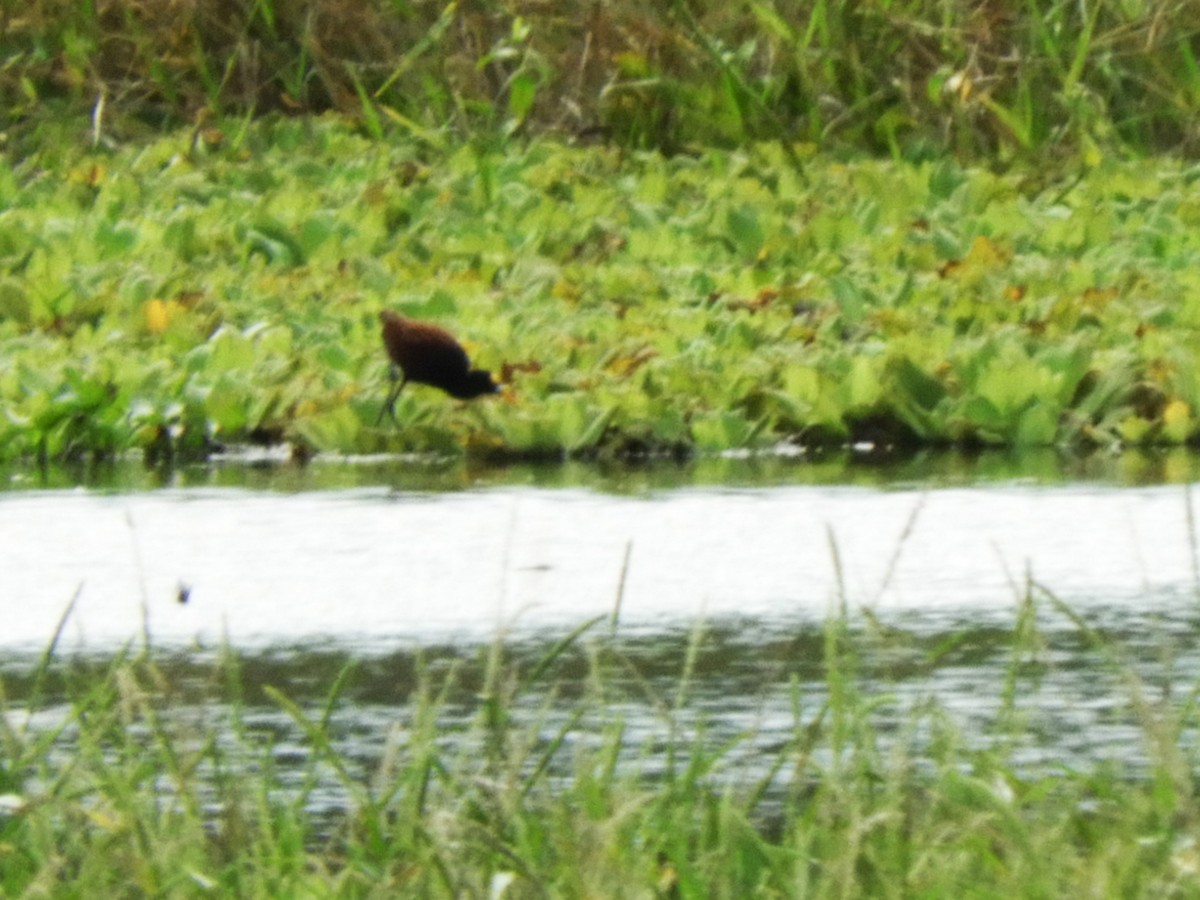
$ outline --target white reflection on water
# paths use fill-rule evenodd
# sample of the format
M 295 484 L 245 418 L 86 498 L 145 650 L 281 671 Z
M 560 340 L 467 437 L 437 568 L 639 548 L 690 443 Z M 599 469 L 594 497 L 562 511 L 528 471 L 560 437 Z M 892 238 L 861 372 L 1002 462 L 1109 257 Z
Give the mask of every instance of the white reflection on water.
M 918 491 L 799 487 L 731 491 L 683 490 L 635 498 L 562 490 L 508 489 L 446 494 L 395 494 L 382 490 L 277 494 L 226 490 L 168 491 L 110 496 L 77 491 L 0 494 L 0 646 L 44 644 L 76 587 L 84 586 L 65 633 L 67 644 L 108 645 L 137 637 L 143 620 L 143 600 L 155 644 L 230 639 L 238 645 L 324 640 L 376 647 L 398 639 L 487 638 L 501 623 L 521 629 L 576 624 L 612 609 L 627 543 L 632 549 L 621 614 L 623 628 L 652 627 L 703 616 L 742 615 L 808 620 L 824 617 L 838 593 L 838 558 L 848 604 L 888 612 L 1009 614 L 1026 571 L 1075 604 L 1137 604 L 1162 591 L 1186 597 L 1197 587 L 1184 488 L 1011 487 Z M 179 583 L 192 587 L 188 604 L 177 603 Z

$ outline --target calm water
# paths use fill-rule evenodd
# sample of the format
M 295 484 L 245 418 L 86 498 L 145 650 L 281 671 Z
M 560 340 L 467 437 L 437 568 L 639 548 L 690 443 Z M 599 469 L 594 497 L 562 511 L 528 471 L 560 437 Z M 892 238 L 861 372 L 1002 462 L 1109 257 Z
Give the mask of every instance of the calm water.
M 409 699 L 418 666 L 461 669 L 445 727 L 451 733 L 475 716 L 480 649 L 502 636 L 513 658 L 534 660 L 559 637 L 593 617 L 620 616 L 612 647 L 638 677 L 621 704 L 632 745 L 658 739 L 665 727 L 646 689 L 673 697 L 689 641 L 704 628 L 686 719 L 719 739 L 741 738 L 728 763 L 750 778 L 758 756 L 792 734 L 796 684 L 810 712 L 823 701 L 822 628 L 830 611 L 844 606 L 861 636 L 863 687 L 881 694 L 880 725 L 899 729 L 912 709 L 932 696 L 978 741 L 985 743 L 1012 660 L 1017 611 L 1034 581 L 1116 643 L 1155 698 L 1195 683 L 1200 671 L 1194 648 L 1200 614 L 1194 458 L 1175 454 L 1064 462 L 1054 457 L 917 459 L 876 467 L 849 456 L 825 460 L 715 461 L 631 470 L 572 467 L 478 470 L 367 462 L 296 469 L 234 465 L 183 472 L 161 485 L 136 468 L 90 474 L 88 487 L 61 486 L 73 476 L 16 474 L 0 497 L 0 670 L 11 698 L 75 596 L 57 651 L 62 662 L 99 657 L 145 637 L 184 683 L 205 685 L 222 644 L 241 654 L 254 721 L 285 755 L 306 753 L 285 715 L 254 692 L 258 684 L 278 685 L 299 699 L 322 697 L 347 660 L 360 663 L 334 719 L 346 752 L 368 776 Z M 1126 685 L 1060 607 L 1034 590 L 1042 638 L 1020 701 L 1031 727 L 1019 759 L 1034 768 L 1118 759 L 1136 771 L 1144 749 Z M 587 636 L 560 663 L 562 721 L 571 709 L 571 685 L 585 680 Z M 191 714 L 221 702 L 197 689 Z M 344 799 L 332 787 L 325 801 L 334 810 Z M 609 641 L 607 619 L 592 634 Z
M 364 466 L 362 486 L 325 486 L 317 471 L 308 490 L 281 473 L 275 489 L 177 484 L 150 490 L 14 490 L 0 494 L 0 599 L 6 606 L 0 650 L 40 650 L 76 591 L 79 595 L 64 634 L 64 647 L 109 650 L 146 630 L 155 646 L 212 646 L 226 639 L 240 649 L 321 644 L 373 655 L 416 644 L 487 641 L 501 630 L 516 636 L 560 631 L 619 607 L 623 631 L 638 633 L 686 629 L 697 620 L 744 620 L 744 628 L 770 630 L 820 622 L 836 602 L 916 627 L 945 628 L 947 623 L 1006 624 L 1031 575 L 1076 608 L 1132 616 L 1151 612 L 1170 617 L 1190 610 L 1199 583 L 1187 485 L 1124 485 L 1094 481 L 974 481 L 961 477 L 914 480 L 873 472 L 876 484 L 804 483 L 805 463 L 792 463 L 784 477 L 757 478 L 752 467 L 735 468 L 724 486 L 682 479 L 661 488 L 644 472 L 633 472 L 622 493 L 579 484 L 546 487 L 496 473 L 450 490 L 433 478 L 431 488 L 388 484 L 386 471 Z

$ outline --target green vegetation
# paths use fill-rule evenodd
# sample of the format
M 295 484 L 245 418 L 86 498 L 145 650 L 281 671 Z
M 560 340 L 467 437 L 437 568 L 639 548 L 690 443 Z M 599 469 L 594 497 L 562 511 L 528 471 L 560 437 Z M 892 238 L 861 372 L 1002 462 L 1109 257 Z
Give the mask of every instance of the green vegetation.
M 152 465 L 203 457 L 222 444 L 290 441 L 298 453 L 408 451 L 490 458 L 676 454 L 790 446 L 1142 447 L 1200 443 L 1199 168 L 1184 161 L 1200 146 L 1200 16 L 1194 3 L 1030 0 L 1022 5 L 950 0 L 532 5 L 456 2 L 37 0 L 0 11 L 0 462 L 108 460 L 137 448 Z M 1126 678 L 1150 759 L 1145 779 L 1110 770 L 1029 775 L 1014 759 L 1024 726 L 1014 698 L 1042 663 L 1030 602 L 1022 611 L 989 748 L 980 750 L 934 697 L 916 707 L 900 733 L 881 734 L 858 674 L 862 657 L 896 635 L 833 617 L 820 650 L 827 681 L 819 703 L 796 689 L 794 730 L 761 767 L 786 796 L 771 808 L 767 778 L 728 780 L 739 744 L 688 729 L 691 654 L 672 693 L 651 695 L 671 736 L 632 763 L 613 672 L 637 669 L 584 628 L 527 671 L 494 646 L 466 734 L 443 740 L 456 672 L 422 671 L 396 738 L 365 775 L 332 726 L 354 670 L 330 677 L 324 702 L 310 706 L 278 688 L 270 697 L 303 737 L 307 768 L 298 782 L 275 766 L 276 737 L 249 720 L 236 653 L 213 666 L 195 717 L 175 714 L 197 686 L 175 682 L 150 651 L 126 653 L 102 669 L 45 658 L 17 693 L 0 681 L 0 892 L 6 896 L 1076 896 L 1189 896 L 1197 894 L 1196 799 L 1184 739 L 1196 729 L 1194 687 L 1152 703 L 1113 645 L 1077 623 L 1104 663 Z M 406 390 L 396 411 L 404 427 L 374 426 L 386 384 L 376 314 L 385 305 L 448 325 L 509 386 L 504 397 L 463 406 L 423 387 Z M 351 801 L 329 821 L 315 821 L 312 801 L 331 779 Z M 562 697 L 574 704 L 565 720 L 549 714 Z M 563 655 L 585 647 L 582 675 Z
M 44 1 L 0 14 L 0 109 L 0 460 L 105 458 L 139 447 L 151 463 L 203 457 L 222 444 L 290 441 L 297 453 L 411 451 L 497 457 L 617 456 L 790 446 L 1046 446 L 1179 445 L 1200 440 L 1195 168 L 1164 157 L 1127 163 L 1127 152 L 1188 152 L 1200 121 L 1199 23 L 1190 5 L 1038 2 L 1013 15 L 990 4 L 755 1 L 742 6 L 604 4 L 583 9 L 464 4 L 205 2 L 176 6 Z M 404 428 L 374 427 L 385 374 L 375 315 L 385 304 L 450 326 L 511 388 L 502 399 L 464 407 L 421 387 L 405 391 L 398 411 Z
M 517 665 L 502 642 L 482 651 L 481 679 L 463 684 L 460 666 L 417 667 L 402 678 L 409 700 L 373 756 L 338 731 L 336 715 L 354 689 L 355 669 L 305 668 L 307 702 L 294 700 L 284 688 L 255 686 L 254 709 L 265 702 L 291 720 L 293 732 L 248 707 L 246 675 L 232 652 L 192 678 L 175 681 L 151 652 L 126 653 L 107 666 L 54 660 L 53 649 L 33 671 L 8 679 L 0 728 L 0 892 L 11 897 L 392 896 L 453 897 L 929 897 L 1194 896 L 1198 882 L 1193 761 L 1183 749 L 1196 726 L 1195 688 L 1176 684 L 1152 693 L 1121 658 L 1121 649 L 1036 587 L 1003 639 L 1012 645 L 1008 670 L 978 707 L 996 711 L 970 735 L 930 689 L 911 705 L 905 721 L 881 730 L 876 715 L 895 699 L 862 686 L 868 657 L 919 668 L 954 650 L 940 644 L 916 659 L 904 632 L 837 615 L 782 660 L 793 677 L 791 731 L 746 767 L 738 753 L 752 731 L 731 738 L 710 733 L 690 701 L 692 677 L 706 637 L 698 628 L 670 686 L 649 675 L 596 629 L 585 626 L 545 651 L 539 664 Z M 1126 684 L 1149 764 L 1134 777 L 1117 762 L 1089 771 L 1023 769 L 1017 758 L 1031 728 L 1019 698 L 1049 665 L 1034 606 L 1073 617 L 1099 668 Z M 660 729 L 630 729 L 620 710 L 627 704 L 656 710 Z M 804 688 L 813 669 L 824 672 L 824 687 Z M 349 798 L 331 813 L 330 794 Z
M 211 152 L 190 146 L 184 132 L 109 154 L 56 145 L 0 172 L 0 456 L 53 458 L 109 454 L 140 445 L 152 459 L 203 455 L 214 442 L 289 439 L 307 448 L 344 452 L 403 450 L 521 455 L 613 454 L 875 441 L 886 444 L 1033 445 L 1179 444 L 1200 435 L 1200 270 L 1194 265 L 1200 210 L 1192 196 L 1199 171 L 1170 162 L 1104 163 L 1080 181 L 1029 194 L 1022 179 L 949 163 L 837 162 L 814 155 L 798 173 L 772 144 L 674 159 L 538 141 L 497 151 L 476 143 L 428 156 L 418 145 L 360 137 L 338 121 L 290 120 L 248 127 Z M 405 390 L 397 410 L 404 428 L 374 427 L 386 381 L 376 312 L 386 304 L 451 325 L 481 364 L 511 382 L 506 398 L 463 406 L 421 386 Z
M 1146 151 L 1195 151 L 1200 103 L 1200 14 L 1191 3 L 1052 0 L 1008 4 L 977 0 L 752 0 L 736 4 L 683 1 L 544 4 L 466 0 L 445 3 L 410 0 L 209 0 L 169 5 L 141 0 L 35 0 L 0 13 L 0 106 L 23 133 L 44 119 L 45 110 L 94 113 L 99 132 L 137 133 L 174 121 L 203 123 L 206 117 L 337 111 L 377 136 L 392 128 L 423 139 L 449 128 L 460 137 L 486 132 L 589 134 L 629 147 L 672 149 L 770 140 L 848 146 L 873 152 L 1015 157 L 1093 154 L 1121 143 Z

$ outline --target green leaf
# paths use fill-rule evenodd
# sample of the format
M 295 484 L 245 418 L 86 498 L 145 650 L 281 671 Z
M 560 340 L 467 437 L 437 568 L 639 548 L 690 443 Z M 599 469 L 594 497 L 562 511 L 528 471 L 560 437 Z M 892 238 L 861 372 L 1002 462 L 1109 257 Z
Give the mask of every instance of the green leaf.
M 951 197 L 954 193 L 967 179 L 967 175 L 957 163 L 951 160 L 943 160 L 933 165 L 929 173 L 928 186 L 931 197 L 936 200 L 945 200 Z
M 946 396 L 946 390 L 942 383 L 928 375 L 910 359 L 906 356 L 893 356 L 887 361 L 885 377 L 889 380 L 889 391 L 893 390 L 898 391 L 922 409 L 931 410 L 939 404 Z
M 1007 420 L 988 399 L 980 396 L 974 396 L 967 399 L 962 405 L 959 411 L 968 421 L 994 436 L 1002 435 L 1006 430 Z
M 94 243 L 102 259 L 125 255 L 138 241 L 138 231 L 132 227 L 124 224 L 101 221 L 94 236 Z
M 742 205 L 731 209 L 727 212 L 726 221 L 730 234 L 741 253 L 748 257 L 755 257 L 763 247 L 763 233 L 758 214 L 753 207 Z
M 844 324 L 850 327 L 855 327 L 861 323 L 865 314 L 866 296 L 862 289 L 853 281 L 845 276 L 836 275 L 829 278 L 829 285 L 840 310 Z
M 847 411 L 860 412 L 874 409 L 879 402 L 883 393 L 883 387 L 879 377 L 878 362 L 875 358 L 860 356 L 853 360 L 848 377 L 843 382 L 845 402 L 844 406 Z
M 512 78 L 509 85 L 508 109 L 510 116 L 519 122 L 523 122 L 532 108 L 535 100 L 538 88 L 538 81 L 530 72 L 522 71 Z
M 296 419 L 290 426 L 291 431 L 318 450 L 325 452 L 340 453 L 352 453 L 358 448 L 362 429 L 362 422 L 349 406 L 343 406 L 319 414 Z
M 306 261 L 306 256 L 300 244 L 288 229 L 279 221 L 268 219 L 259 219 L 254 224 L 240 228 L 239 238 L 245 246 L 248 256 L 260 255 L 269 262 L 287 266 L 298 266 Z
M 1019 446 L 1047 446 L 1053 444 L 1057 436 L 1059 417 L 1054 407 L 1044 403 L 1035 403 L 1020 414 L 1015 432 L 1012 437 L 1013 443 Z

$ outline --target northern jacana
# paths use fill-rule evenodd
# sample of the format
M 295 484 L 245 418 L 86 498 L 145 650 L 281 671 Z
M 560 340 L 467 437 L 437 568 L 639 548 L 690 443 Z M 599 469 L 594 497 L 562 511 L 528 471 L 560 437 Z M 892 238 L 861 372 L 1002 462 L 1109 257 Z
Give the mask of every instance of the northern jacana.
M 392 310 L 382 310 L 379 315 L 382 326 L 382 338 L 393 365 L 392 377 L 395 382 L 375 424 L 381 423 L 385 410 L 395 422 L 394 404 L 404 385 L 410 381 L 436 387 L 458 399 L 472 399 L 485 394 L 497 393 L 500 389 L 488 371 L 471 368 L 467 353 L 451 334 L 436 325 L 409 319 Z

